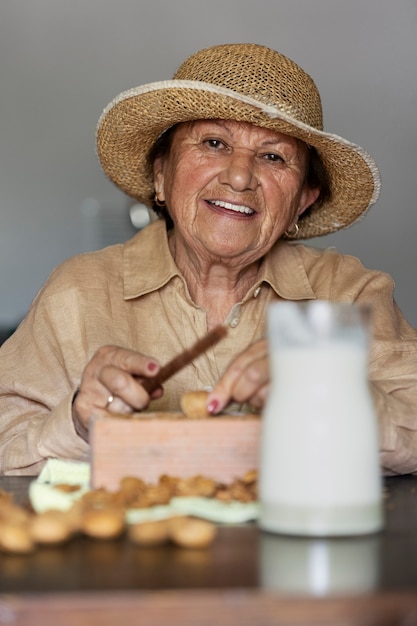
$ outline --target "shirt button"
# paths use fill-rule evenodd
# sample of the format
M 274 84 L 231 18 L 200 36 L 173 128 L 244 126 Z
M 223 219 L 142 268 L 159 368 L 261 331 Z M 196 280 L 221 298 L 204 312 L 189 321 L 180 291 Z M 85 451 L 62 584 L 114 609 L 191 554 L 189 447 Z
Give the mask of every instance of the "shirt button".
M 237 317 L 233 317 L 230 323 L 230 327 L 235 328 L 239 323 L 239 318 Z

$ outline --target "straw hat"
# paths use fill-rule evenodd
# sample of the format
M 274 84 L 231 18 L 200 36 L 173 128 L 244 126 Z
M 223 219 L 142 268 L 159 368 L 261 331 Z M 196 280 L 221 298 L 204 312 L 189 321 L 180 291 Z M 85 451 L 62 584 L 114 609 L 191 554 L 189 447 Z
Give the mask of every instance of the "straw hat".
M 323 131 L 321 100 L 315 83 L 298 65 L 278 52 L 257 44 L 225 44 L 201 50 L 190 57 L 180 66 L 173 79 L 143 85 L 121 93 L 104 110 L 99 120 L 97 130 L 97 153 L 105 174 L 124 192 L 146 205 L 151 206 L 154 193 L 152 170 L 148 159 L 149 150 L 163 132 L 176 123 L 201 119 L 229 119 L 248 122 L 296 137 L 315 147 L 327 171 L 330 182 L 330 197 L 319 207 L 313 207 L 300 217 L 298 238 L 309 238 L 327 234 L 349 226 L 362 217 L 379 196 L 380 180 L 376 163 L 362 148 L 338 136 Z

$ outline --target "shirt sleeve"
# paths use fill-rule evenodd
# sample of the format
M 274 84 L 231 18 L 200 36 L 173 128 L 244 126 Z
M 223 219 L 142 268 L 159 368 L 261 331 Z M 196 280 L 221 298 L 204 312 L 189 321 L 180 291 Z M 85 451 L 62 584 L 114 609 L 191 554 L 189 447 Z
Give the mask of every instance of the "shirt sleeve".
M 78 325 L 73 321 L 75 308 L 71 306 L 71 298 L 65 298 L 67 305 L 63 306 L 59 299 L 50 298 L 46 293 L 35 301 L 27 316 L 16 331 L 0 348 L 0 474 L 18 474 L 37 475 L 48 458 L 78 459 L 83 460 L 87 458 L 89 445 L 77 435 L 72 419 L 72 398 L 78 383 L 85 352 L 79 344 L 75 331 Z
M 394 297 L 394 282 L 388 274 L 367 269 L 354 257 L 329 251 L 323 258 L 323 265 L 312 268 L 311 276 L 318 296 L 337 301 L 351 301 L 367 305 L 371 308 L 372 336 L 369 358 L 369 380 L 379 426 L 381 466 L 385 474 L 417 473 L 417 332 L 406 320 L 396 303 Z

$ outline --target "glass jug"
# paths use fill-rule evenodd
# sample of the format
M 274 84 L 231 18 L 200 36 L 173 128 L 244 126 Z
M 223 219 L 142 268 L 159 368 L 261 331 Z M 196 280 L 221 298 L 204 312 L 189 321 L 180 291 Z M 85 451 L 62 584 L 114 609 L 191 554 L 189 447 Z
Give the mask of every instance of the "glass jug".
M 259 488 L 261 510 L 259 524 L 262 529 L 291 535 L 324 536 L 368 534 L 382 528 L 381 474 L 379 464 L 377 423 L 368 382 L 368 349 L 370 334 L 370 309 L 353 304 L 312 301 L 307 303 L 277 302 L 270 305 L 267 316 L 271 371 L 271 390 L 262 418 Z

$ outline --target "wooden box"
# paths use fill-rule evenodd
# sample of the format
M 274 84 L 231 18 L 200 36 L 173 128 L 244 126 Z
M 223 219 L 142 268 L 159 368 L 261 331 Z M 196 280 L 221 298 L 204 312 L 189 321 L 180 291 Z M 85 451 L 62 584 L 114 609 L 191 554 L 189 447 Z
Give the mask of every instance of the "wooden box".
M 184 417 L 181 413 L 148 413 L 129 418 L 117 417 L 103 417 L 94 419 L 91 429 L 91 479 L 93 488 L 105 487 L 110 490 L 118 490 L 120 479 L 126 476 L 138 476 L 147 482 L 156 483 L 162 474 L 184 478 L 197 475 L 202 475 L 223 482 L 229 482 L 244 475 L 247 471 L 258 468 L 260 423 L 259 416 L 252 415 L 238 416 L 222 416 L 213 418 L 192 420 Z

